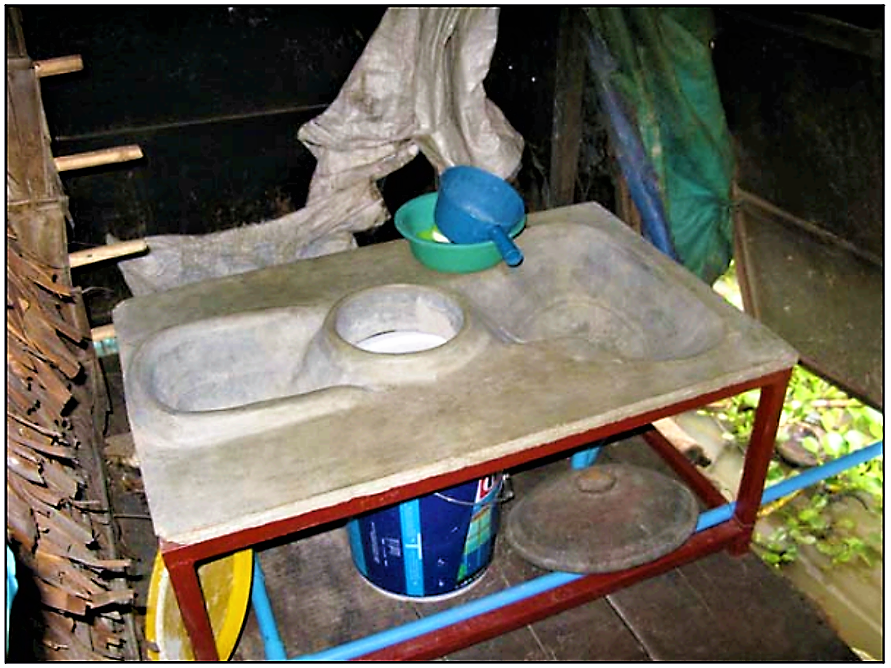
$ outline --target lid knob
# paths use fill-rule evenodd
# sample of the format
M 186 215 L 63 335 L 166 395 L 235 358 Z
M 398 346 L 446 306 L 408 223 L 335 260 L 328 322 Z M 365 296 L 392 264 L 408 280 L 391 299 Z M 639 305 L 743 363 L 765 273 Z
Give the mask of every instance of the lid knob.
M 616 482 L 616 477 L 609 472 L 603 471 L 598 467 L 594 466 L 583 472 L 577 477 L 576 484 L 579 490 L 586 493 L 598 494 L 606 492 L 613 488 Z

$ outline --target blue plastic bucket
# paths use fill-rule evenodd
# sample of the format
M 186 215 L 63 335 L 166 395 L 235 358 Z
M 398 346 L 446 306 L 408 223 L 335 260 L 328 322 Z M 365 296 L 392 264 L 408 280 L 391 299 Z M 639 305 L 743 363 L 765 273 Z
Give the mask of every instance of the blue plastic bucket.
M 355 518 L 347 525 L 353 561 L 360 573 L 372 584 L 389 593 L 410 597 L 433 597 L 451 593 L 471 583 L 480 576 L 491 561 L 499 517 L 499 493 L 502 482 L 502 474 L 489 476 Z

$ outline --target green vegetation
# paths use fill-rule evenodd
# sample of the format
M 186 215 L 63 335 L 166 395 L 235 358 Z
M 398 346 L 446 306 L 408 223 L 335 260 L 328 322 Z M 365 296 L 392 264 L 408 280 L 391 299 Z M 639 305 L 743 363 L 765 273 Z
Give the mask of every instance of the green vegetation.
M 883 541 L 880 531 L 864 537 L 849 517 L 837 512 L 837 503 L 846 498 L 855 499 L 871 512 L 883 513 L 883 457 L 878 457 L 762 508 L 762 516 L 770 515 L 776 528 L 769 536 L 755 535 L 754 546 L 766 564 L 778 566 L 794 561 L 801 545 L 811 545 L 834 564 L 858 562 L 870 566 L 882 559 Z M 787 393 L 777 437 L 777 450 L 786 457 L 775 456 L 768 471 L 767 486 L 795 475 L 799 465 L 816 465 L 853 452 L 883 438 L 883 415 L 851 397 L 830 383 L 799 366 L 794 369 Z M 759 391 L 754 390 L 713 405 L 707 411 L 723 425 L 727 437 L 740 447 L 747 443 L 752 429 Z M 733 265 L 715 285 L 715 289 L 738 307 L 742 309 Z

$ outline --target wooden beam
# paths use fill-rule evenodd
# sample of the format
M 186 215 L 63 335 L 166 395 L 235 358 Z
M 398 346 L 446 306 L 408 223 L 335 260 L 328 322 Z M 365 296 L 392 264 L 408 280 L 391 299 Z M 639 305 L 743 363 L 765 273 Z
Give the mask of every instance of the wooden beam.
M 733 200 L 743 202 L 795 225 L 825 242 L 839 247 L 879 267 L 883 266 L 883 258 L 859 247 L 847 240 L 822 227 L 818 223 L 802 219 L 751 192 L 746 191 L 734 181 L 733 186 Z
M 680 450 L 657 427 L 643 432 L 643 437 L 648 443 L 694 492 L 711 508 L 715 508 L 728 502 L 711 481 L 694 466 Z M 665 428 L 665 419 L 656 422 L 662 422 Z

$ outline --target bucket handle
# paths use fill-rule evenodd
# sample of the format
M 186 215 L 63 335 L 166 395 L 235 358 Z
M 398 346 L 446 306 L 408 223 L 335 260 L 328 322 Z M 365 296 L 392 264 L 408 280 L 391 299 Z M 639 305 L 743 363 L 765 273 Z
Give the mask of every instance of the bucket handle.
M 489 234 L 490 240 L 494 242 L 500 254 L 508 266 L 515 267 L 519 265 L 523 262 L 524 256 L 522 252 L 519 248 L 509 236 L 503 227 L 496 225 L 489 226 Z
M 514 498 L 514 494 L 512 482 L 508 473 L 503 473 L 496 487 L 479 502 L 470 502 L 453 498 L 446 495 L 441 492 L 434 492 L 433 495 L 442 500 L 462 506 L 473 507 L 479 504 L 486 503 L 493 503 L 485 500 L 494 495 L 494 503 L 504 503 Z

